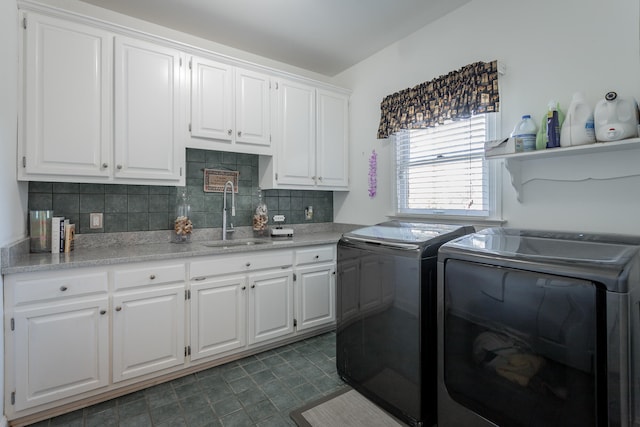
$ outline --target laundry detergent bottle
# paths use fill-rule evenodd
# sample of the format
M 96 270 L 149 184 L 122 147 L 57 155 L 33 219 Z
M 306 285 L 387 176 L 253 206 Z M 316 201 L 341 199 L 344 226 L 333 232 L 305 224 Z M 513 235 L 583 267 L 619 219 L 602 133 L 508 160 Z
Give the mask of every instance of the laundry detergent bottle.
M 518 152 L 534 151 L 536 148 L 536 138 L 537 128 L 535 122 L 532 120 L 530 115 L 523 115 L 521 120 L 516 125 L 511 135 L 511 137 L 515 139 L 515 151 Z
M 560 109 L 559 105 L 554 99 L 548 102 L 548 109 L 542 119 L 540 128 L 536 138 L 536 150 L 560 147 L 560 133 L 561 127 L 564 121 L 564 114 Z
M 638 109 L 636 101 L 631 98 L 627 98 L 619 97 L 616 92 L 608 92 L 605 97 L 596 104 L 594 115 L 595 121 L 596 139 L 602 142 L 615 141 L 638 136 Z
M 560 143 L 561 147 L 577 146 L 596 142 L 595 128 L 594 123 L 594 114 L 593 110 L 586 101 L 582 93 L 576 92 L 573 96 L 573 98 L 568 110 L 561 128 Z

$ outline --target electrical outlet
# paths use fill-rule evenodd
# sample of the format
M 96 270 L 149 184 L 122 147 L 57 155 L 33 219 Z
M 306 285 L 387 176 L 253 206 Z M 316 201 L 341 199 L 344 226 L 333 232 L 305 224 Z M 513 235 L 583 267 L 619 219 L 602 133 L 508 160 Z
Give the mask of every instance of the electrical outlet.
M 90 229 L 99 229 L 103 228 L 103 213 L 90 213 Z
M 273 217 L 273 221 L 276 222 L 284 222 L 285 220 L 285 216 L 283 215 L 274 215 Z

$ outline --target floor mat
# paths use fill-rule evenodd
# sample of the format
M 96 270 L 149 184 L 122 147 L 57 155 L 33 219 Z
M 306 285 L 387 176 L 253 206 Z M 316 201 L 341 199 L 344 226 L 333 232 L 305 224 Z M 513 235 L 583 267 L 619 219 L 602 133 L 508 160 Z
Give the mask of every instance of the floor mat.
M 299 427 L 402 427 L 406 425 L 395 418 L 368 400 L 350 387 L 346 387 L 338 391 L 306 405 L 296 410 L 292 411 L 290 415 Z

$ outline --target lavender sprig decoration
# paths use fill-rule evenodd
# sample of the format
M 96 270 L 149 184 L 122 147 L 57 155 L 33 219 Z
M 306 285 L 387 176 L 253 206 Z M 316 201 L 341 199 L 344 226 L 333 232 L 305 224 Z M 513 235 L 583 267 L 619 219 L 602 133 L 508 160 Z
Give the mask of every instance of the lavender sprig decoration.
M 377 188 L 377 153 L 373 149 L 369 161 L 369 167 L 368 182 L 369 186 L 368 190 L 370 199 L 376 196 Z

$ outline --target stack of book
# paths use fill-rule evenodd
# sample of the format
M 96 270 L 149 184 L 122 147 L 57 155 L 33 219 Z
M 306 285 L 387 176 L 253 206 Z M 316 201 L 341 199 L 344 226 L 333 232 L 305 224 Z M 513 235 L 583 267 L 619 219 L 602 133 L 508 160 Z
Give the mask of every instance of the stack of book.
M 69 220 L 59 216 L 54 216 L 52 219 L 52 228 L 51 251 L 53 253 L 63 253 L 72 251 L 74 247 L 75 229 L 75 224 L 71 224 Z

